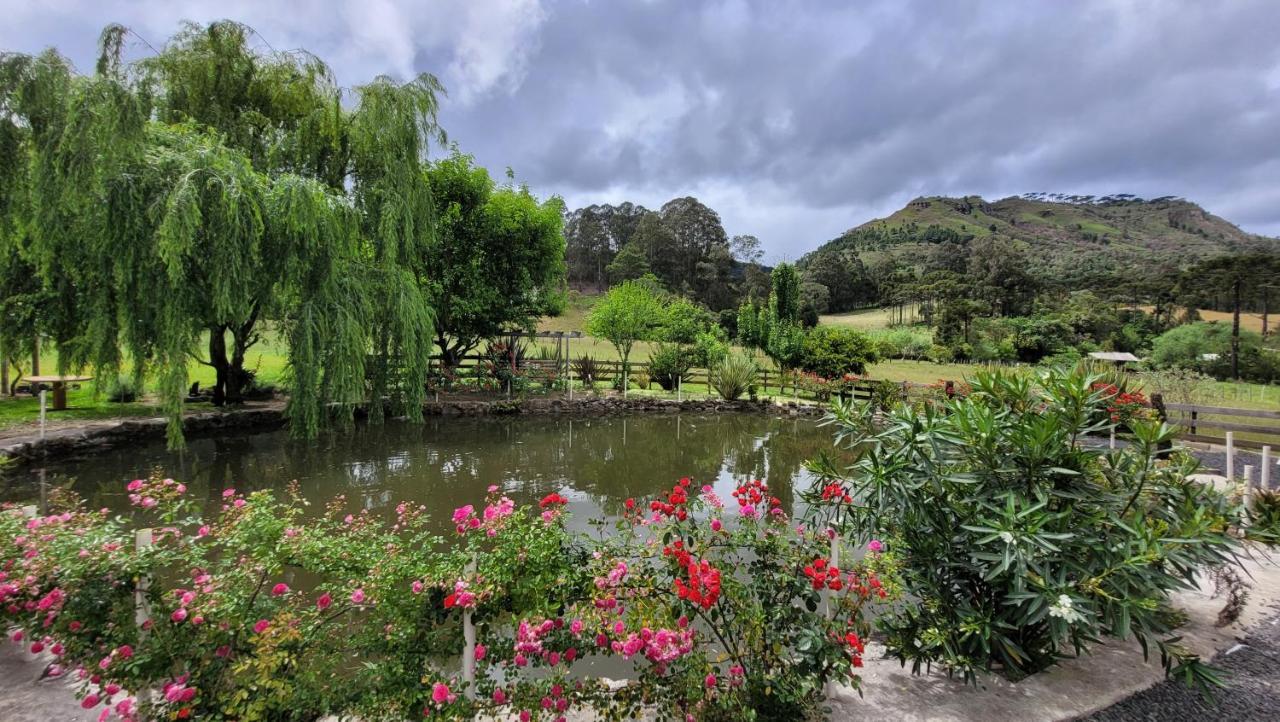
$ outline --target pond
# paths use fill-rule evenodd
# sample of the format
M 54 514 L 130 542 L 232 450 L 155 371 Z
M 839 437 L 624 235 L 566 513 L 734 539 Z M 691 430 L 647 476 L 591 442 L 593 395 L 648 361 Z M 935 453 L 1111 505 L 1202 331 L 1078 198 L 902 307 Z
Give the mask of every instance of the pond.
M 218 505 L 222 489 L 282 489 L 294 479 L 317 514 L 328 500 L 343 494 L 349 510 L 390 515 L 400 500 L 426 504 L 442 535 L 450 530 L 449 515 L 458 506 L 481 503 L 488 485 L 497 484 L 518 503 L 534 503 L 548 493 L 558 492 L 569 498 L 575 527 L 586 528 L 586 520 L 617 514 L 628 497 L 646 498 L 667 492 L 680 477 L 689 476 L 698 484 L 712 484 L 724 499 L 742 479 L 764 479 L 791 512 L 796 492 L 813 482 L 803 462 L 832 447 L 831 433 L 810 419 L 785 419 L 756 414 L 668 415 L 575 418 L 544 416 L 488 417 L 431 417 L 424 423 L 360 424 L 349 430 L 329 433 L 313 443 L 292 441 L 284 431 L 190 439 L 186 452 L 168 452 L 161 443 L 105 451 L 90 458 L 48 463 L 43 470 L 47 490 L 69 486 L 92 507 L 128 511 L 125 483 L 155 470 L 186 483 L 192 494 Z M 39 469 L 28 467 L 8 475 L 2 495 L 5 500 L 31 502 L 40 499 Z

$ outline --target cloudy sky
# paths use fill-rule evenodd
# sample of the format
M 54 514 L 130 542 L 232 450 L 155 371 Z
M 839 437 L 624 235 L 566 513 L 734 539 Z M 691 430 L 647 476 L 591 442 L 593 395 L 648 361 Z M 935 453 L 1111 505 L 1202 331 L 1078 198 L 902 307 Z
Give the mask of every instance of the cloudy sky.
M 891 212 L 916 195 L 979 194 L 991 199 L 1029 191 L 1184 196 L 1254 232 L 1280 236 L 1280 3 L 1270 0 L 1060 2 L 1056 0 L 881 2 L 630 0 L 219 0 L 0 0 L 0 50 L 34 51 L 54 44 L 85 70 L 92 69 L 97 34 L 107 22 L 122 22 L 157 47 L 185 20 L 237 19 L 255 27 L 272 49 L 307 48 L 331 63 L 341 83 L 354 86 L 378 74 L 436 73 L 449 89 L 441 121 L 453 140 L 500 176 L 507 166 L 540 194 L 560 193 L 571 206 L 628 200 L 656 208 L 672 197 L 693 194 L 720 212 L 729 234 L 758 234 L 770 260 L 793 258 L 860 222 Z

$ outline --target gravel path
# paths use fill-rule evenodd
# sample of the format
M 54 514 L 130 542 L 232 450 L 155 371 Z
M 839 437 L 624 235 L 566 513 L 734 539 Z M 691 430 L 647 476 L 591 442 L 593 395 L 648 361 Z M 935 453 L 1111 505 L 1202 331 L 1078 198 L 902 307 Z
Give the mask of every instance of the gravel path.
M 1250 630 L 1240 643 L 1214 658 L 1213 664 L 1225 671 L 1224 677 L 1227 687 L 1215 694 L 1215 702 L 1208 702 L 1179 681 L 1164 681 L 1119 703 L 1083 719 L 1092 722 L 1181 722 L 1188 720 L 1280 720 L 1280 615 L 1276 615 Z

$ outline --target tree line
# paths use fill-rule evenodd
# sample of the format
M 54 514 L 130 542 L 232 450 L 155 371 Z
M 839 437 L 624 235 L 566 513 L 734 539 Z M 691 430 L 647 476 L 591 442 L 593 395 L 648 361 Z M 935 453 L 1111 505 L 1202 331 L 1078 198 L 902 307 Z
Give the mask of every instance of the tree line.
M 9 362 L 35 351 L 42 337 L 56 346 L 59 372 L 90 365 L 100 377 L 155 375 L 170 424 L 170 443 L 181 444 L 181 412 L 193 361 L 215 369 L 214 403 L 234 403 L 254 380 L 245 354 L 267 334 L 277 334 L 287 347 L 291 429 L 308 437 L 333 416 L 349 418 L 354 405 L 371 397 L 374 418 L 385 412 L 420 418 L 428 362 L 435 346 L 455 358 L 501 329 L 526 325 L 563 305 L 563 202 L 537 199 L 526 187 L 498 183 L 448 141 L 436 118 L 443 86 L 428 73 L 401 83 L 383 76 L 349 89 L 339 87 L 326 63 L 305 51 L 261 52 L 252 45 L 253 29 L 226 21 L 187 25 L 159 50 L 133 63 L 122 60 L 131 31 L 115 24 L 103 32 L 95 71 L 82 75 L 54 48 L 37 55 L 0 54 L 0 354 Z M 428 161 L 430 150 L 444 151 L 441 159 Z

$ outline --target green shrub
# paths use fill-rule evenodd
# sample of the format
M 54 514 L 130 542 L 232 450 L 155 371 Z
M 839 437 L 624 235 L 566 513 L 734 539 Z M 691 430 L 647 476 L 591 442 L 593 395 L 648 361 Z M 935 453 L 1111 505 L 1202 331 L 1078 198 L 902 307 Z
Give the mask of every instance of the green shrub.
M 729 354 L 729 347 L 724 332 L 717 327 L 711 330 L 698 334 L 692 351 L 693 355 L 693 366 L 703 368 L 709 368 L 724 359 Z
M 742 396 L 755 382 L 755 378 L 758 372 L 758 366 L 753 358 L 745 354 L 733 353 L 728 356 L 709 370 L 709 383 L 724 400 L 735 400 Z
M 875 344 L 867 334 L 851 329 L 823 325 L 807 333 L 804 339 L 800 367 L 825 378 L 840 378 L 848 374 L 862 374 L 866 372 L 866 366 L 878 360 Z
M 592 356 L 588 355 L 583 355 L 574 361 L 572 365 L 574 376 L 581 382 L 584 387 L 593 388 L 595 384 L 599 379 L 601 370 L 600 366 Z
M 687 348 L 675 344 L 659 343 L 653 350 L 650 356 L 648 367 L 649 377 L 663 389 L 669 391 L 676 389 L 681 378 L 687 378 L 689 370 L 692 366 L 692 357 Z
M 1131 419 L 1132 443 L 1114 452 L 1077 443 L 1083 435 L 1108 433 L 1107 407 L 1112 397 L 1101 377 L 1078 370 L 1051 370 L 1034 379 L 1024 374 L 985 371 L 975 375 L 970 395 L 938 405 L 896 406 L 883 427 L 869 430 L 864 416 L 849 407 L 836 408 L 834 420 L 848 447 L 872 449 L 845 471 L 826 461 L 814 466 L 817 474 L 842 481 L 860 505 L 843 509 L 836 522 L 845 536 L 896 540 L 905 594 L 918 601 L 878 620 L 890 654 L 916 670 L 937 663 L 973 682 L 979 672 L 998 670 L 1012 679 L 1038 672 L 1108 636 L 1124 639 L 1130 635 L 1159 648 L 1167 670 L 1189 680 L 1208 684 L 1213 675 L 1172 638 L 1168 610 L 1172 592 L 1193 588 L 1197 572 L 1232 563 L 1238 543 L 1230 532 L 1241 520 L 1240 506 L 1212 486 L 1187 481 L 1198 462 L 1186 453 L 1158 461 L 1158 448 L 1174 437 L 1174 430 L 1151 420 Z
M 928 350 L 928 359 L 933 362 L 941 364 L 950 363 L 954 360 L 954 355 L 950 347 L 939 344 L 935 344 Z
M 126 375 L 119 375 L 110 386 L 107 393 L 107 398 L 108 402 L 121 403 L 135 402 L 141 395 L 141 386 L 134 377 Z

